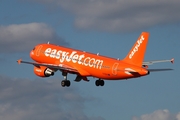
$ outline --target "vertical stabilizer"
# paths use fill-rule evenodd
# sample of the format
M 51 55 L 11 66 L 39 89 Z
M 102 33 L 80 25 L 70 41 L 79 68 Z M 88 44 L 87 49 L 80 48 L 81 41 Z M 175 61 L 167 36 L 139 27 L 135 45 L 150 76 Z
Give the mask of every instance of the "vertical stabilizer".
M 142 32 L 141 34 L 131 49 L 127 55 L 123 60 L 124 61 L 128 63 L 133 64 L 137 66 L 142 66 L 142 62 L 143 62 L 146 49 L 146 48 L 148 41 L 149 33 L 147 32 Z

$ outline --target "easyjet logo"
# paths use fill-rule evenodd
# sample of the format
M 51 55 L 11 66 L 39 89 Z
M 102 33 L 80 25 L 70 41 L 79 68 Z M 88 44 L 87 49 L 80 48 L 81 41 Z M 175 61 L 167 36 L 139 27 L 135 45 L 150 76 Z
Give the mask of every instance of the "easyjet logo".
M 87 57 L 83 54 L 79 55 L 81 54 L 79 54 L 75 51 L 70 52 L 58 50 L 57 49 L 47 48 L 45 51 L 44 55 L 51 58 L 60 59 L 58 60 L 62 63 L 66 61 L 67 62 L 71 62 L 82 65 L 101 69 L 103 62 L 103 60 L 93 58 L 89 57 Z
M 131 59 L 138 50 L 142 43 L 143 43 L 144 39 L 145 39 L 143 35 L 142 35 L 139 40 L 137 40 L 135 47 L 134 47 L 129 56 L 129 59 Z

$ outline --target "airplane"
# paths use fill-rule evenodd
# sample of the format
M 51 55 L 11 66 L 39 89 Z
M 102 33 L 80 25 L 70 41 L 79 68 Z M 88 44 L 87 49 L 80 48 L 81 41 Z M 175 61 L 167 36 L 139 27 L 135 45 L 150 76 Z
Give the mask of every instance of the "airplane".
M 156 63 L 165 62 L 169 62 L 174 63 L 174 58 L 169 60 L 163 60 L 151 61 L 143 62 L 147 44 L 149 36 L 149 32 L 142 32 L 133 46 L 125 58 L 123 59 L 122 60 L 99 55 L 99 53 L 95 54 L 87 52 L 66 47 L 48 43 L 39 44 L 35 46 L 33 50 L 30 53 L 30 57 L 36 62 L 32 62 L 22 61 L 22 59 L 17 60 L 17 61 L 20 65 L 20 63 L 30 64 L 34 65 L 34 72 L 37 76 L 42 77 L 48 77 L 53 76 L 56 71 L 61 71 L 64 78 L 65 79 L 61 81 L 61 86 L 64 87 L 69 87 L 71 84 L 70 80 L 67 79 L 67 75 L 70 74 L 75 74 L 77 75 L 74 81 L 79 82 L 82 80 L 87 81 L 89 81 L 87 77 L 93 77 L 98 79 L 94 82 L 96 86 L 104 86 L 105 83 L 104 80 L 121 80 L 126 79 L 135 78 L 148 75 L 152 72 L 161 71 L 172 70 L 174 70 L 169 68 L 161 69 L 148 69 L 148 65 L 150 65 Z

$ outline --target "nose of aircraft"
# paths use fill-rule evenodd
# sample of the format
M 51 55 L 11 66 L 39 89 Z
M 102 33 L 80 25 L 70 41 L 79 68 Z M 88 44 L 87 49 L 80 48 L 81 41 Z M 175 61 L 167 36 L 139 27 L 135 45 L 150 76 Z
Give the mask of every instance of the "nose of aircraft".
M 33 58 L 33 57 L 35 53 L 34 54 L 34 50 L 33 49 L 30 53 L 30 57 Z

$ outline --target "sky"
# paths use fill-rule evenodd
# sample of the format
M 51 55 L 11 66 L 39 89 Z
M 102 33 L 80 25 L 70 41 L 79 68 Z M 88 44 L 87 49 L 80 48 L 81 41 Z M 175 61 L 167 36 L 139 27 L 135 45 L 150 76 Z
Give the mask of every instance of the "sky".
M 142 0 L 54 0 L 0 0 L 0 94 L 0 119 L 5 120 L 51 120 L 142 120 L 180 120 L 180 72 L 179 68 L 180 62 L 180 58 L 179 54 L 180 48 L 180 0 L 150 0 L 146 1 Z M 175 63 L 160 63 L 149 66 L 149 68 L 171 68 L 175 70 L 171 71 L 150 73 L 150 75 L 144 77 L 126 80 L 116 81 L 105 81 L 105 86 L 101 87 L 95 87 L 95 78 L 89 78 L 90 82 L 82 81 L 78 83 L 73 81 L 76 76 L 69 74 L 67 79 L 71 80 L 71 87 L 62 88 L 60 84 L 63 78 L 60 72 L 56 72 L 54 76 L 46 78 L 41 78 L 35 75 L 33 71 L 33 66 L 24 64 L 18 65 L 15 61 L 21 58 L 27 61 L 32 61 L 28 54 L 36 44 L 48 42 L 69 47 L 116 58 L 123 59 L 126 55 L 142 31 L 146 31 L 150 33 L 149 40 L 144 61 L 167 59 L 175 58 Z

